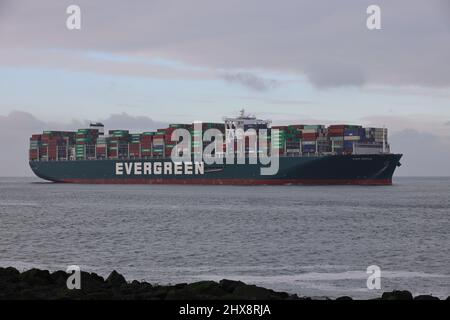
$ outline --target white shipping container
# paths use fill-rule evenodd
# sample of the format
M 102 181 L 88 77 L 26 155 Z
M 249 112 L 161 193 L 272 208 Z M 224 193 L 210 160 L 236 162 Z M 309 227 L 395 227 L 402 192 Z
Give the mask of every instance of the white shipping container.
M 383 148 L 382 144 L 369 144 L 359 143 L 355 143 L 354 146 L 354 154 L 378 154 L 383 153 Z
M 301 129 L 302 133 L 316 133 L 319 131 L 316 129 L 302 129 L 302 131 Z
M 360 140 L 360 136 L 345 136 L 344 139 L 346 141 L 358 141 Z

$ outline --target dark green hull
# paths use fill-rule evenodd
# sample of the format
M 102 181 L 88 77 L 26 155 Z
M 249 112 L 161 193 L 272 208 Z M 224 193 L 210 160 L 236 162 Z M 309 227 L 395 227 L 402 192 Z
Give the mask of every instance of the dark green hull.
M 165 159 L 154 159 L 94 160 L 60 161 L 30 161 L 30 167 L 39 178 L 55 182 L 118 184 L 228 184 L 245 185 L 268 184 L 274 185 L 287 184 L 331 184 L 388 185 L 392 184 L 392 177 L 402 155 L 398 154 L 379 154 L 375 155 L 343 155 L 296 157 L 279 157 L 279 171 L 274 175 L 261 175 L 261 164 L 245 164 L 205 165 L 201 168 L 194 165 L 188 166 L 183 165 L 175 167 L 169 158 Z M 165 165 L 166 161 L 172 164 Z

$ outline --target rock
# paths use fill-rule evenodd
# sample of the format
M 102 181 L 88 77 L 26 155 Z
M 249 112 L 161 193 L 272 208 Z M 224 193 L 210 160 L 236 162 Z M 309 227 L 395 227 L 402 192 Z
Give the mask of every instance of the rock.
M 311 301 L 312 299 L 313 298 L 309 297 L 304 296 L 302 297 L 297 298 L 300 300 L 307 301 Z
M 271 290 L 260 287 L 258 287 L 254 285 L 246 285 L 242 286 L 239 286 L 235 289 L 233 293 L 236 298 L 238 299 L 259 300 L 268 300 L 273 299 L 273 295 Z
M 173 286 L 177 289 L 181 289 L 185 288 L 188 284 L 186 283 L 179 283 L 181 284 L 176 284 Z
M 96 292 L 100 290 L 102 290 L 105 285 L 105 281 L 104 278 L 94 273 L 81 272 L 81 288 L 83 291 L 92 292 Z M 123 278 L 120 274 L 119 276 Z
M 404 290 L 404 291 L 395 290 L 391 292 L 384 292 L 382 295 L 381 299 L 384 300 L 412 300 L 413 298 L 412 294 L 408 291 Z
M 61 271 L 56 271 L 49 275 L 54 283 L 58 285 L 66 285 L 67 279 L 69 275 L 64 271 L 59 270 Z
M 166 299 L 169 291 L 172 288 L 165 286 L 157 286 L 159 287 L 155 287 L 153 292 L 146 296 L 147 299 L 157 299 L 159 300 Z
M 107 281 L 105 282 L 114 287 L 119 287 L 123 285 L 126 285 L 127 283 L 124 277 L 115 270 L 113 270 L 106 280 Z
M 208 299 L 219 299 L 228 293 L 216 282 L 212 281 L 200 281 L 178 288 L 175 285 L 167 294 L 166 299 L 172 300 L 189 299 L 199 300 Z
M 441 300 L 437 297 L 435 297 L 431 295 L 419 295 L 415 297 L 414 296 L 414 300 Z
M 224 290 L 232 294 L 237 287 L 245 285 L 246 284 L 240 281 L 237 281 L 225 279 L 224 279 L 220 281 L 219 284 Z
M 95 273 L 81 272 L 81 290 L 69 290 L 66 285 L 68 274 L 62 270 L 51 273 L 45 270 L 33 269 L 21 273 L 14 268 L 0 268 L 0 299 L 43 299 L 88 300 L 116 299 L 125 300 L 134 299 L 157 300 L 169 299 L 184 300 L 272 300 L 311 300 L 330 299 L 326 297 L 299 297 L 295 294 L 290 294 L 252 285 L 245 284 L 244 282 L 224 279 L 219 282 L 211 281 L 201 281 L 189 284 L 183 283 L 172 285 L 159 285 L 153 286 L 149 283 L 145 282 L 134 281 L 127 283 L 125 278 L 115 270 L 105 279 Z M 384 292 L 378 300 L 440 300 L 432 295 L 420 295 L 414 298 L 410 292 L 395 290 L 391 292 Z M 353 300 L 348 296 L 341 296 L 335 300 Z
M 7 283 L 15 282 L 19 281 L 19 278 L 20 272 L 16 269 L 12 267 L 2 268 L 0 266 L 0 282 L 9 282 Z
M 105 282 L 104 278 L 95 273 L 90 273 L 89 276 L 94 280 L 98 282 L 102 282 L 101 283 Z
M 342 296 L 335 299 L 338 301 L 349 300 L 353 300 L 351 297 L 347 296 Z
M 153 289 L 153 286 L 149 283 L 142 281 L 144 282 L 140 282 L 136 280 L 133 280 L 129 285 L 129 287 L 133 289 L 134 291 L 139 292 L 145 291 L 149 291 Z
M 53 282 L 52 278 L 48 270 L 44 270 L 34 269 L 34 268 L 20 274 L 19 279 L 20 277 L 20 280 L 31 286 L 43 286 L 52 284 Z

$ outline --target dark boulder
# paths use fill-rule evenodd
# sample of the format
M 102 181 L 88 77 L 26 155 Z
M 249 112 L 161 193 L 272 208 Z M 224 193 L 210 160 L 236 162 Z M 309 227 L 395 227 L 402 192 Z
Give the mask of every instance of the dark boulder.
M 66 285 L 67 279 L 69 275 L 65 272 L 60 270 L 61 271 L 56 271 L 50 274 L 50 276 L 53 282 L 59 286 Z
M 273 291 L 269 289 L 267 289 L 253 285 L 246 285 L 242 286 L 239 286 L 234 290 L 233 295 L 238 299 L 260 300 L 270 300 L 274 298 Z
M 354 300 L 350 297 L 348 296 L 342 296 L 335 299 L 338 301 L 350 300 Z
M 384 292 L 382 295 L 381 299 L 384 300 L 412 300 L 413 298 L 412 294 L 408 291 L 404 290 L 403 291 L 397 290 L 395 290 L 391 292 Z
M 237 281 L 225 279 L 224 279 L 220 281 L 219 284 L 223 290 L 227 291 L 229 293 L 233 293 L 236 288 L 240 286 L 244 286 L 246 284 L 240 281 Z
M 184 288 L 189 284 L 185 283 L 179 283 L 181 284 L 176 284 L 174 285 L 175 289 L 182 289 Z
M 149 291 L 153 289 L 153 287 L 151 284 L 144 281 L 142 282 L 136 281 L 138 280 L 133 280 L 128 286 L 136 292 L 140 292 Z
M 19 281 L 20 272 L 16 269 L 12 267 L 10 267 L 4 268 L 0 267 L 0 282 L 14 283 Z
M 168 294 L 172 287 L 166 286 L 156 286 L 158 287 L 154 287 L 154 289 L 150 294 L 146 295 L 146 299 L 153 299 L 158 300 L 167 299 Z M 178 298 L 173 298 L 176 299 Z
M 414 300 L 441 300 L 437 297 L 435 297 L 431 295 L 419 295 L 415 297 L 414 296 Z
M 102 290 L 105 285 L 105 281 L 104 278 L 94 273 L 81 272 L 81 288 L 83 291 L 96 292 L 100 290 Z
M 127 283 L 124 277 L 115 270 L 113 270 L 106 280 L 106 283 L 113 287 L 119 287 L 123 285 L 126 285 Z
M 220 299 L 228 293 L 216 282 L 212 281 L 201 281 L 186 285 L 181 288 L 177 288 L 176 286 L 171 287 L 167 294 L 166 299 L 172 300 L 189 299 L 199 300 L 208 299 Z
M 92 280 L 103 283 L 105 282 L 105 279 L 101 276 L 97 275 L 99 274 L 94 273 L 90 273 L 89 275 L 92 279 Z
M 34 269 L 34 268 L 20 274 L 19 279 L 25 283 L 30 286 L 44 286 L 53 284 L 53 280 L 48 270 L 44 270 Z

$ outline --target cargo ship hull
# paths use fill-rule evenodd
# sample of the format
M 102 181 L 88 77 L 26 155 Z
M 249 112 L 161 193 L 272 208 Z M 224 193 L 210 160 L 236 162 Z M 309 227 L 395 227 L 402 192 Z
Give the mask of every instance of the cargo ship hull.
M 212 185 L 279 185 L 294 184 L 317 185 L 391 185 L 394 172 L 400 161 L 402 154 L 378 154 L 374 155 L 333 155 L 290 157 L 279 157 L 279 171 L 274 175 L 261 175 L 261 167 L 267 167 L 260 164 L 237 164 L 209 165 L 202 163 L 175 164 L 168 158 L 151 159 L 95 160 L 55 161 L 30 161 L 30 167 L 37 176 L 48 181 L 67 183 L 105 184 L 189 184 Z

